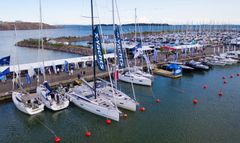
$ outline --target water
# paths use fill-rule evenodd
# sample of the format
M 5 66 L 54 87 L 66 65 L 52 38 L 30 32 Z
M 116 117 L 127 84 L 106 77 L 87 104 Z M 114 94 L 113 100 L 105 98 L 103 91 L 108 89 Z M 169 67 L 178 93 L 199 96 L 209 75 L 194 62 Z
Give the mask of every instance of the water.
M 207 72 L 198 72 L 190 74 L 184 74 L 183 78 L 179 80 L 174 80 L 155 75 L 155 80 L 152 87 L 135 86 L 137 98 L 141 105 L 147 109 L 144 113 L 139 111 L 133 112 L 122 111 L 128 114 L 127 119 L 121 118 L 120 122 L 114 122 L 110 125 L 105 125 L 105 119 L 80 109 L 72 104 L 68 109 L 58 112 L 53 112 L 46 110 L 40 114 L 34 117 L 30 117 L 18 111 L 12 103 L 0 104 L 0 143 L 12 143 L 16 142 L 33 143 L 53 142 L 54 135 L 39 122 L 39 120 L 54 131 L 56 135 L 61 137 L 63 143 L 74 143 L 81 142 L 85 143 L 89 142 L 96 143 L 155 143 L 159 142 L 166 143 L 211 143 L 215 142 L 222 143 L 239 143 L 240 125 L 239 119 L 240 117 L 240 77 L 234 76 L 233 80 L 228 77 L 239 72 L 239 65 L 229 66 L 223 68 L 219 67 Z M 131 95 L 131 89 L 128 83 L 120 83 L 120 88 L 125 92 Z M 85 131 L 90 130 L 93 135 L 89 138 L 85 138 Z M 224 85 L 221 77 L 226 75 L 228 83 Z M 192 101 L 196 98 L 199 101 L 197 105 L 193 105 Z M 221 89 L 224 95 L 221 97 L 217 96 Z M 160 104 L 154 103 L 157 98 L 161 100 Z M 207 85 L 208 87 L 205 91 L 202 85 Z

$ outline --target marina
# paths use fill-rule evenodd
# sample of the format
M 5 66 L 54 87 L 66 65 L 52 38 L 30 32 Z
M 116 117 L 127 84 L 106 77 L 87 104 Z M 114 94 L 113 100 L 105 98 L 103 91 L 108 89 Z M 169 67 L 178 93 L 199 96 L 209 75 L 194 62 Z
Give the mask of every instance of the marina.
M 193 6 L 196 16 L 184 13 L 185 7 L 173 18 L 169 9 L 161 9 L 162 5 L 166 6 L 171 3 L 172 9 L 177 10 L 181 4 L 173 1 L 168 3 L 158 2 L 147 3 L 140 0 L 135 4 L 131 1 L 126 4 L 117 0 L 104 0 L 99 3 L 95 0 L 84 0 L 80 2 L 68 2 L 61 0 L 57 3 L 52 1 L 38 0 L 34 2 L 27 3 L 23 0 L 25 10 L 19 10 L 20 7 L 15 7 L 13 11 L 19 11 L 17 18 L 9 13 L 8 18 L 2 15 L 3 19 L 0 23 L 0 128 L 0 143 L 22 142 L 27 143 L 43 143 L 47 142 L 62 143 L 92 142 L 97 143 L 156 143 L 160 142 L 175 143 L 239 143 L 240 124 L 238 121 L 240 114 L 239 102 L 240 70 L 240 26 L 235 14 L 225 13 L 232 16 L 227 23 L 218 21 L 185 23 L 181 25 L 180 15 L 191 16 L 194 21 L 199 15 L 198 7 L 204 3 L 195 1 Z M 224 20 L 224 14 L 218 10 L 218 14 L 208 13 L 206 18 L 210 19 L 211 15 Z M 19 19 L 33 19 L 38 18 L 37 22 L 26 22 Z M 57 13 L 60 7 L 62 13 L 66 8 L 70 9 L 61 14 L 54 15 L 53 11 Z M 4 3 L 6 8 L 13 2 L 19 4 L 16 0 Z M 160 9 L 162 15 L 150 14 L 154 11 L 160 13 Z M 148 11 L 149 17 L 145 17 L 144 9 Z M 4 13 L 8 9 L 0 9 L 0 13 Z M 16 20 L 13 22 L 9 21 L 9 17 Z M 160 5 L 159 9 L 154 7 L 155 4 Z M 20 16 L 26 11 L 25 18 Z M 34 16 L 30 16 L 34 12 L 39 12 Z M 175 23 L 170 19 L 179 20 Z M 209 11 L 207 6 L 205 11 Z

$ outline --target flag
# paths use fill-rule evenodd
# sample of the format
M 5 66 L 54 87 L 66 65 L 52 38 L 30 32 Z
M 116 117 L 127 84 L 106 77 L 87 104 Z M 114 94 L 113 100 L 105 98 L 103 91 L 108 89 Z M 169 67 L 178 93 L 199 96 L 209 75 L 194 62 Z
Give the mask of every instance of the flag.
M 0 76 L 0 80 L 2 81 L 6 81 L 7 77 L 6 79 L 6 75 L 2 75 L 4 76 Z
M 26 76 L 26 80 L 27 84 L 31 84 L 32 82 L 31 83 L 31 78 L 29 74 L 27 72 Z
M 115 33 L 116 43 L 116 49 L 118 61 L 118 64 L 119 68 L 125 68 L 126 64 L 125 66 L 125 58 L 122 46 L 122 40 L 120 36 L 119 26 L 117 26 L 114 33 Z
M 94 33 L 93 37 L 94 35 L 93 39 L 94 37 L 93 46 L 94 50 L 95 48 L 95 54 L 97 59 L 96 59 L 98 64 L 99 70 L 105 71 L 106 70 L 104 58 L 102 46 L 101 39 L 98 26 L 96 26 L 93 32 Z
M 28 68 L 28 74 L 31 78 L 32 77 L 35 75 L 35 72 L 32 66 L 31 66 L 29 70 Z
M 139 43 L 134 47 L 133 46 L 132 51 L 134 55 L 137 53 L 137 49 L 142 48 L 142 47 L 141 43 Z
M 68 73 L 69 71 L 69 64 L 66 60 L 65 62 L 65 72 Z
M 0 66 L 9 65 L 10 65 L 10 56 L 6 56 L 8 57 L 4 57 L 0 59 Z
M 138 49 L 142 48 L 142 44 L 140 43 L 139 43 L 132 49 L 133 55 L 134 53 L 134 58 L 136 58 L 142 54 L 144 54 L 141 52 L 143 51 Z
M 146 62 L 148 69 L 152 70 L 152 66 L 149 59 L 145 53 L 143 56 Z
M 0 72 L 0 77 L 4 76 L 10 73 L 10 68 L 9 67 L 4 70 L 5 71 Z

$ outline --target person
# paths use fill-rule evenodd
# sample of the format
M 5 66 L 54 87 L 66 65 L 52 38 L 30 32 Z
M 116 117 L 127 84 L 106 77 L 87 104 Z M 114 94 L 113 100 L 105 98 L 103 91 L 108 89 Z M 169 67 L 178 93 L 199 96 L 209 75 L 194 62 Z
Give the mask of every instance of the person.
M 57 74 L 59 74 L 60 70 L 61 69 L 57 68 Z

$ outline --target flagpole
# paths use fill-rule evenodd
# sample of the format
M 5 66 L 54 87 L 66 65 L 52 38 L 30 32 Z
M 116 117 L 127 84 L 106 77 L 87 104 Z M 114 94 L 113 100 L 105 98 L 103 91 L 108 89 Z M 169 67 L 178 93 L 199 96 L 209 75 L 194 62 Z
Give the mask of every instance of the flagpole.
M 94 92 L 95 100 L 97 98 L 96 95 L 96 71 L 95 67 L 96 65 L 95 58 L 95 54 L 94 39 L 94 24 L 93 9 L 93 0 L 91 0 L 91 14 L 92 28 L 92 40 L 93 48 L 92 46 L 93 50 L 93 70 L 94 78 L 93 76 L 94 84 Z

